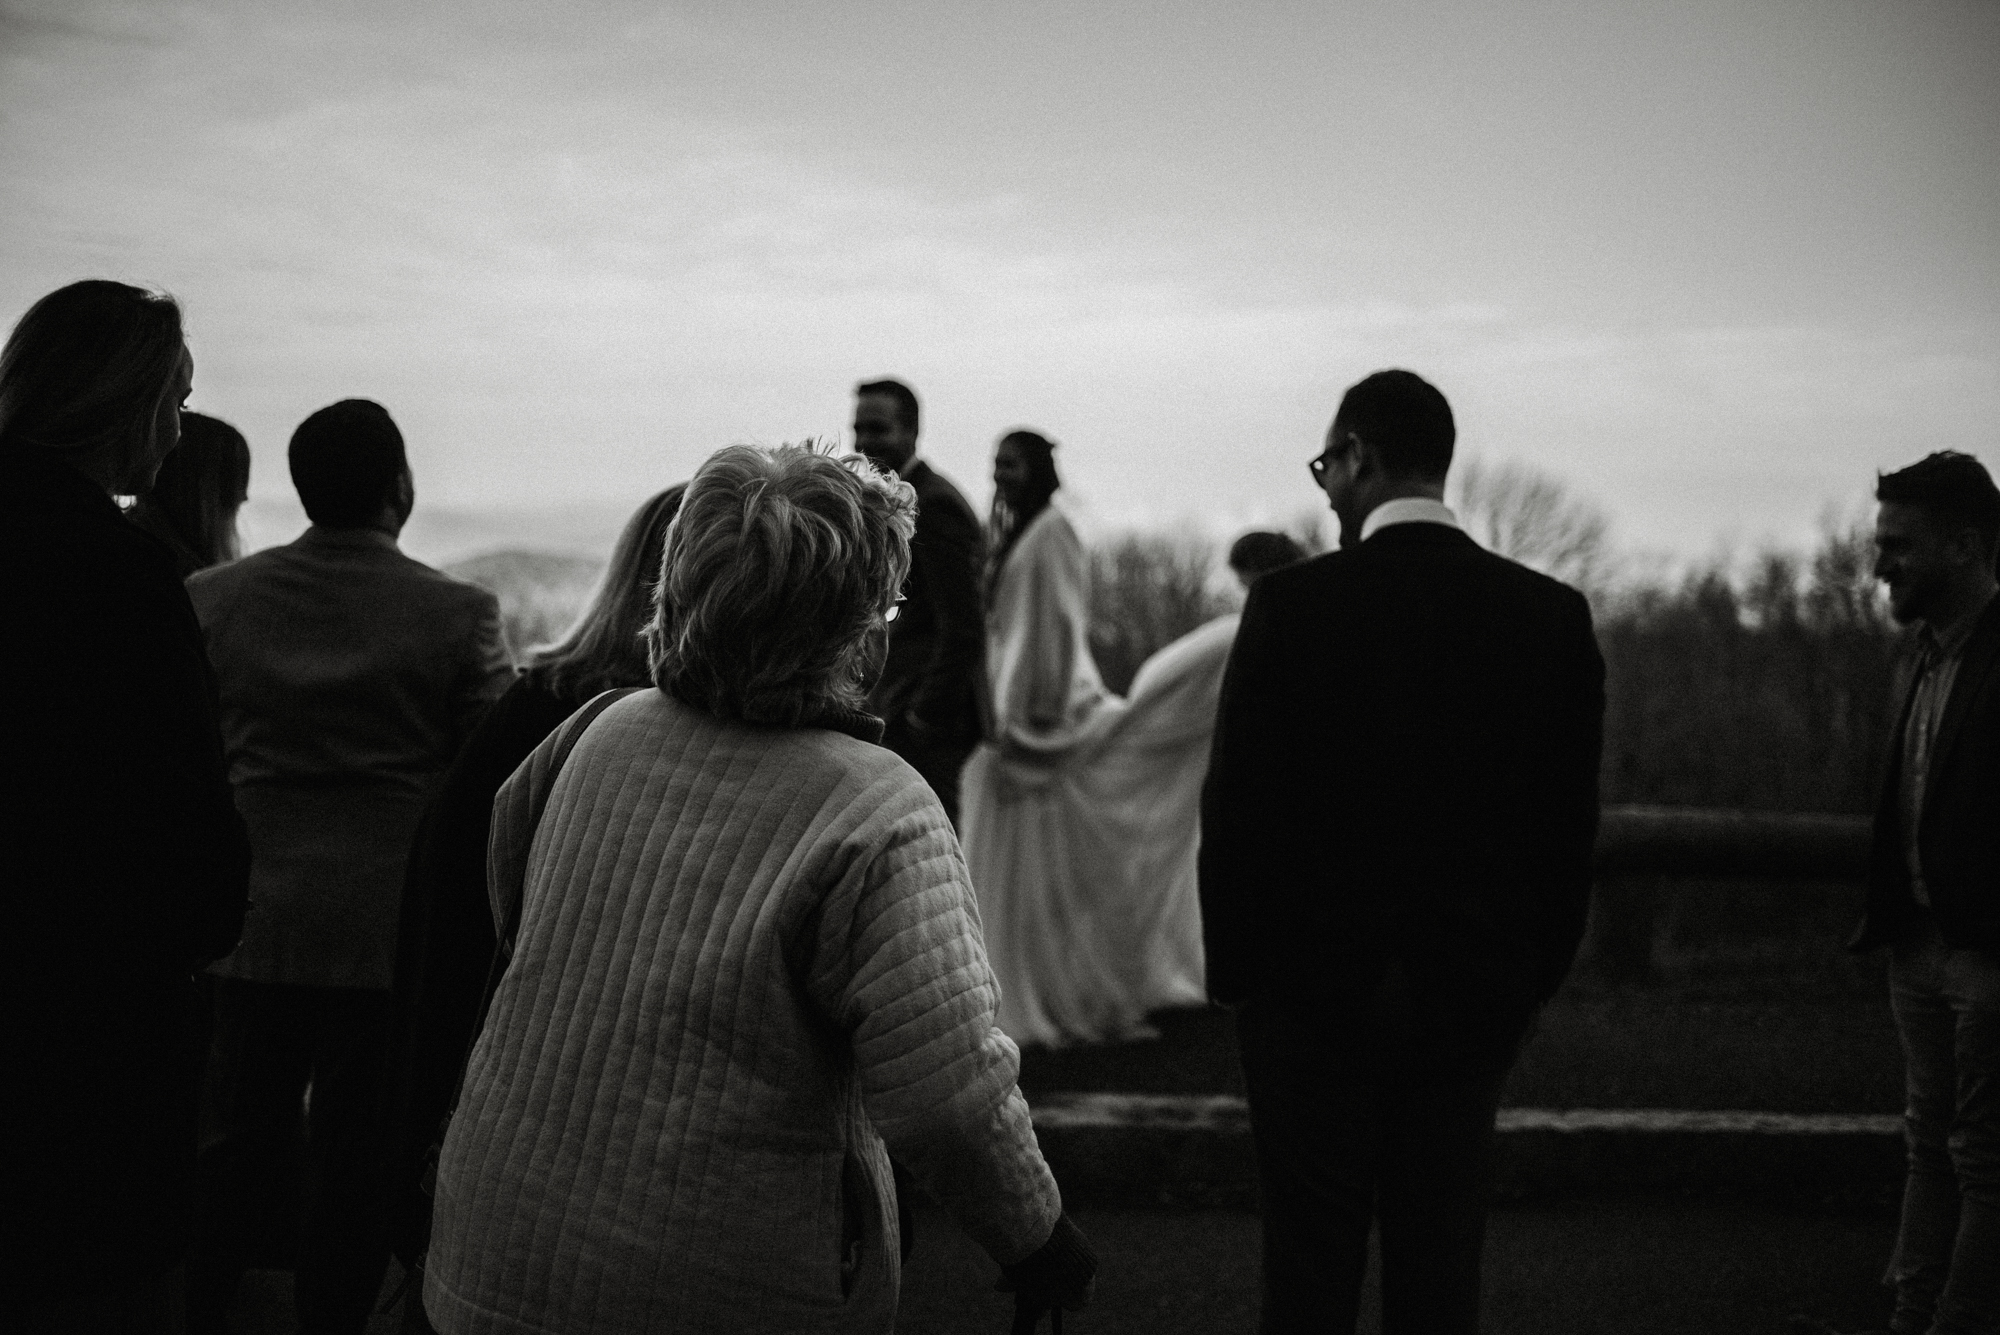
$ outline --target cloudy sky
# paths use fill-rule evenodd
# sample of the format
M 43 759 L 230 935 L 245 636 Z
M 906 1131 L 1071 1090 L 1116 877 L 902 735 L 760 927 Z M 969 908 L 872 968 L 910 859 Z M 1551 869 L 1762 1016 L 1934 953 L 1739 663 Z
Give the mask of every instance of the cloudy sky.
M 341 396 L 377 397 L 404 423 L 424 502 L 464 510 L 611 512 L 682 476 L 718 444 L 844 431 L 856 379 L 897 373 L 925 397 L 925 450 L 982 505 L 990 442 L 1017 423 L 1053 433 L 1074 488 L 1112 519 L 1233 523 L 1295 513 L 1314 501 L 1304 467 L 1345 384 L 1385 364 L 1420 370 L 1453 400 L 1463 452 L 1541 466 L 1607 508 L 1625 545 L 1683 554 L 1810 539 L 1822 513 L 1862 505 L 1873 471 L 1949 446 L 2000 459 L 2000 4 L 1846 0 L 1431 4 L 1185 3 L 490 3 L 0 0 L 0 312 L 9 322 L 46 289 L 88 274 L 163 285 L 185 301 L 198 368 L 193 405 L 243 426 L 256 448 L 255 496 L 285 497 L 285 437 L 306 411 Z

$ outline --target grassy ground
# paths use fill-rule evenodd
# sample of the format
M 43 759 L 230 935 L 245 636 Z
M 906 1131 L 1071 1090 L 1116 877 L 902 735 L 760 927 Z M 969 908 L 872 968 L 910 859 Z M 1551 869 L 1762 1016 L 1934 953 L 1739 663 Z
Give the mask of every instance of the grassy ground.
M 1887 1004 L 1883 959 L 1854 957 L 1842 948 L 1860 892 L 1845 886 L 1691 881 L 1662 886 L 1651 923 L 1655 969 L 1643 982 L 1613 982 L 1593 957 L 1590 943 L 1567 985 L 1549 1005 L 1517 1064 L 1504 1098 L 1509 1106 L 1622 1108 L 1747 1109 L 1784 1112 L 1895 1113 L 1902 1107 L 1902 1058 Z M 1029 1094 L 1103 1090 L 1170 1093 L 1242 1092 L 1231 1019 L 1224 1011 L 1172 1012 L 1156 1018 L 1159 1040 L 1108 1047 L 1023 1053 L 1022 1086 Z

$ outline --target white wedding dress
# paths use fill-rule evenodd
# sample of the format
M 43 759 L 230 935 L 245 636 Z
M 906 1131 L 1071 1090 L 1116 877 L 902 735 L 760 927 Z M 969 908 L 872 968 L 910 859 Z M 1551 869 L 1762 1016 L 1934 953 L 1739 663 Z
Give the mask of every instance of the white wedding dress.
M 988 669 L 993 701 L 993 739 L 979 748 L 962 774 L 961 831 L 991 963 L 1001 987 L 998 1023 L 1017 1043 L 1057 1045 L 1144 1037 L 1148 1012 L 1206 1003 L 1196 878 L 1200 799 L 1221 679 L 1238 618 L 1220 617 L 1163 648 L 1143 664 L 1126 699 L 1106 692 L 1088 646 L 1088 558 L 1059 495 L 1023 532 L 1000 575 L 988 617 Z

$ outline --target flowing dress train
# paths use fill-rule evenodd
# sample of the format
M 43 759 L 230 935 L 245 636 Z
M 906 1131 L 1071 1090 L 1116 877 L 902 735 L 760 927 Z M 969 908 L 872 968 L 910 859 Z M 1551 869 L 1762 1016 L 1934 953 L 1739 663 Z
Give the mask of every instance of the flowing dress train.
M 998 1025 L 1019 1043 L 1057 1045 L 1146 1037 L 1149 1011 L 1205 1004 L 1200 917 L 1195 876 L 1200 799 L 1222 675 L 1238 619 L 1219 617 L 1162 649 L 1143 664 L 1126 699 L 1105 690 L 1088 646 L 1088 561 L 1076 528 L 1054 503 L 1026 528 L 999 576 L 988 621 L 988 661 L 993 703 L 993 738 L 978 749 L 963 774 L 962 840 L 980 907 L 989 956 L 1001 988 Z

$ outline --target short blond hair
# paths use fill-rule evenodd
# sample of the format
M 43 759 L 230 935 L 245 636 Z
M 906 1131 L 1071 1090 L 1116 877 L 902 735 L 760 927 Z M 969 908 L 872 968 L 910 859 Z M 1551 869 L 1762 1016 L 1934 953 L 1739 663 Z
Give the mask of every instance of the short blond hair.
M 830 712 L 859 709 L 866 698 L 867 641 L 907 577 L 916 508 L 914 488 L 857 456 L 836 459 L 809 446 L 730 446 L 709 457 L 692 479 L 667 538 L 647 639 L 653 679 L 662 690 L 719 718 L 794 727 Z

